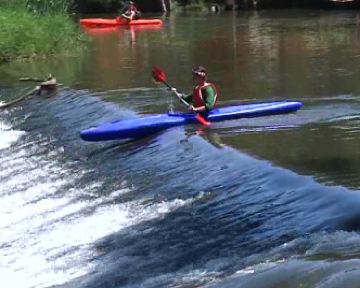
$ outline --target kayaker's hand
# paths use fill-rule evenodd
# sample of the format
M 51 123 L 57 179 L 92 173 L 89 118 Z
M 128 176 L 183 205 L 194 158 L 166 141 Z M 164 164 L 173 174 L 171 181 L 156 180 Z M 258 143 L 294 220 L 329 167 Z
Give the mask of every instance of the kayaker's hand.
M 188 108 L 189 111 L 195 112 L 196 111 L 196 107 L 195 109 L 193 105 L 189 105 Z
M 172 87 L 174 88 L 171 88 L 171 92 L 175 93 L 177 96 L 183 98 L 183 97 L 182 93 L 179 93 L 176 88 Z
M 181 94 L 178 92 L 177 93 L 177 89 L 173 87 L 174 88 L 169 89 L 172 90 L 170 91 L 176 94 L 177 95 Z

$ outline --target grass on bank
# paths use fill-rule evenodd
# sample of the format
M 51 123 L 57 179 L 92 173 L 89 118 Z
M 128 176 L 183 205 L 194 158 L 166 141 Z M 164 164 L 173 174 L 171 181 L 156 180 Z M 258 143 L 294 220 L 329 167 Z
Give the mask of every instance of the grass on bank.
M 209 11 L 208 7 L 209 7 L 208 3 L 204 0 L 199 0 L 197 1 L 186 1 L 186 3 L 182 3 L 185 1 L 176 1 L 172 3 L 172 10 L 173 12 L 184 11 L 190 11 L 207 12 Z
M 45 57 L 51 55 L 60 54 L 75 55 L 82 46 L 78 42 L 82 42 L 86 39 L 80 32 L 76 25 L 66 13 L 61 13 L 44 15 L 31 13 L 24 9 L 0 9 L 0 62 L 8 61 L 13 59 L 37 57 Z

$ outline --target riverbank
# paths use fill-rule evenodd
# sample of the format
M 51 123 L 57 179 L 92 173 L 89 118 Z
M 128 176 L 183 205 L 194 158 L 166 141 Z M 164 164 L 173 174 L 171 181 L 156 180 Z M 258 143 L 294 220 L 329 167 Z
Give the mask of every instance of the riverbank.
M 62 12 L 51 14 L 44 14 L 42 15 L 29 12 L 25 9 L 13 9 L 7 8 L 0 10 L 0 62 L 4 62 L 16 59 L 25 58 L 42 57 L 46 57 L 50 55 L 60 54 L 65 55 L 75 55 L 83 45 L 78 44 L 85 41 L 85 36 L 83 36 L 68 14 Z

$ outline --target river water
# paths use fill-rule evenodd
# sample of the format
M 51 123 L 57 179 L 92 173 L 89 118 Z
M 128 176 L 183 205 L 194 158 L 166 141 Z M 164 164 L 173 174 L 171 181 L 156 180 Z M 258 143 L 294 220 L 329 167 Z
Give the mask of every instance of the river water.
M 36 96 L 0 113 L 0 277 L 3 287 L 182 287 L 357 287 L 360 280 L 359 188 L 360 146 L 360 15 L 356 12 L 293 11 L 268 11 L 211 15 L 187 14 L 165 17 L 163 28 L 104 29 L 84 30 L 92 41 L 89 50 L 76 57 L 11 63 L 0 67 L 0 100 L 5 101 L 19 96 L 32 88 L 32 84 L 16 81 L 21 76 L 39 77 L 51 71 L 62 84 L 54 97 Z M 152 81 L 150 73 L 153 66 L 160 66 L 166 73 L 168 82 L 186 92 L 191 91 L 191 68 L 199 63 L 208 69 L 209 79 L 217 84 L 221 96 L 220 103 L 297 99 L 303 102 L 304 107 L 294 114 L 229 121 L 217 123 L 206 129 L 196 125 L 174 128 L 138 141 L 89 143 L 79 139 L 79 131 L 102 122 L 183 108 L 165 89 Z

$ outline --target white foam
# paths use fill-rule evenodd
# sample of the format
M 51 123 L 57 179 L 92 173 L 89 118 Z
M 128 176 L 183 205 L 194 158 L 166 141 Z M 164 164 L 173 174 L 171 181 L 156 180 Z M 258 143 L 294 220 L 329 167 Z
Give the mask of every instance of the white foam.
M 249 266 L 235 272 L 236 275 L 243 275 L 252 274 L 256 272 L 263 271 L 276 266 L 285 261 L 284 259 L 280 259 L 282 260 L 273 261 L 267 260 L 264 262 L 259 263 L 255 265 Z
M 2 122 L 0 122 L 0 150 L 3 149 L 10 147 L 12 143 L 16 142 L 25 132 L 23 131 L 16 131 L 11 129 L 11 127 Z
M 91 247 L 95 241 L 120 230 L 139 223 L 145 221 L 159 217 L 193 201 L 177 199 L 169 202 L 161 202 L 144 207 L 140 201 L 97 207 L 85 202 L 66 205 L 66 200 L 61 199 L 58 209 L 45 218 L 44 212 L 57 206 L 54 202 L 60 200 L 52 199 L 47 199 L 35 205 L 30 204 L 26 211 L 35 211 L 46 204 L 47 208 L 37 215 L 32 216 L 26 213 L 28 219 L 15 224 L 11 227 L 13 239 L 5 239 L 1 235 L 1 244 L 11 243 L 10 247 L 3 248 L 0 254 L 3 264 L 8 263 L 9 267 L 4 270 L 4 275 L 0 274 L 0 278 L 12 284 L 11 287 L 42 287 L 64 283 L 75 277 L 89 273 L 92 267 L 87 260 L 94 256 L 95 250 Z M 95 210 L 89 215 L 85 215 L 80 211 L 89 209 L 89 206 Z M 11 283 L 15 275 L 18 283 Z M 69 220 L 61 220 L 66 216 Z
M 222 273 L 216 272 L 212 272 L 205 270 L 196 269 L 184 274 L 179 273 L 175 276 L 175 280 L 173 284 L 174 287 L 177 287 L 186 286 L 186 283 L 190 288 L 194 282 L 195 283 L 196 283 L 195 287 L 199 286 L 199 284 L 203 284 L 207 283 L 207 284 L 212 282 Z
M 125 181 L 119 184 L 119 188 L 106 196 L 98 196 L 98 192 L 104 183 L 94 182 L 83 188 L 76 188 L 74 184 L 82 174 L 75 174 L 53 161 L 48 160 L 45 156 L 30 156 L 24 147 L 8 157 L 6 165 L 1 164 L 0 166 L 11 167 L 6 173 L 7 177 L 0 187 L 0 238 L 0 278 L 4 287 L 24 288 L 37 287 L 46 287 L 64 283 L 74 278 L 91 272 L 96 261 L 89 261 L 97 252 L 93 246 L 94 242 L 106 236 L 145 221 L 161 217 L 175 210 L 198 199 L 192 198 L 185 200 L 178 199 L 149 204 L 149 201 L 139 200 L 117 204 L 116 200 L 124 194 L 132 192 Z M 88 196 L 82 198 L 92 200 L 79 200 L 83 196 Z M 0 172 L 0 177 L 6 176 Z M 72 186 L 75 188 L 65 189 Z

